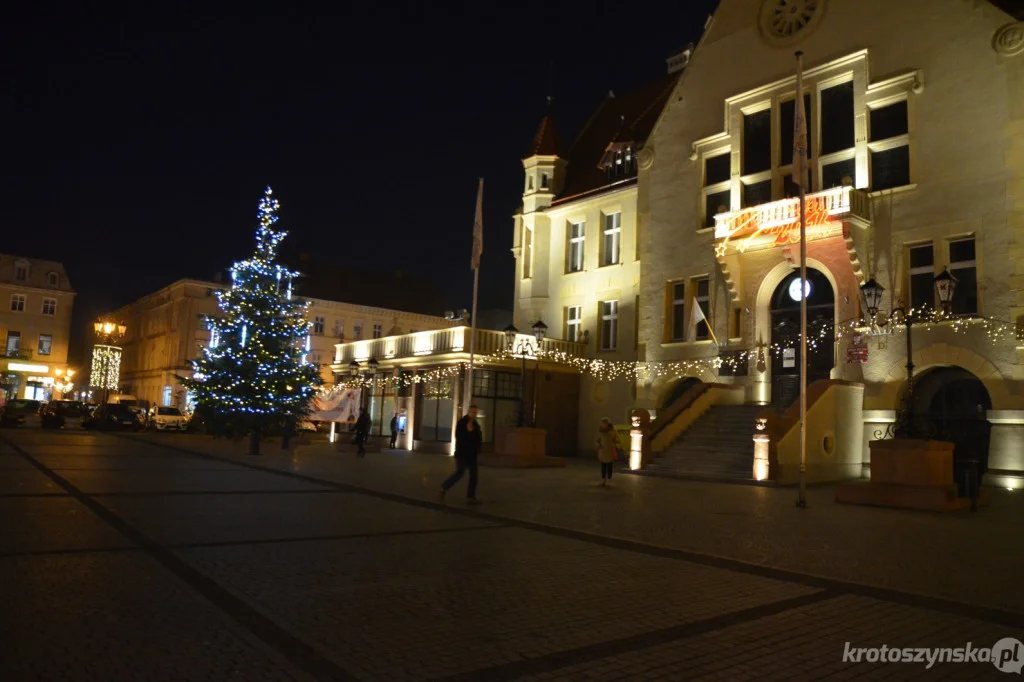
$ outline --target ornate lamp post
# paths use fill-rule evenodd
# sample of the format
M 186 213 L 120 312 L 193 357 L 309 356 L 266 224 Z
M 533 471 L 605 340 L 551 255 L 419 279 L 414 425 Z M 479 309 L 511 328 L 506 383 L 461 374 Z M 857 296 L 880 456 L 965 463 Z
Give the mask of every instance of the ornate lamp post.
M 366 371 L 362 374 L 364 381 L 370 381 L 369 385 L 371 392 L 375 384 L 375 379 L 379 365 L 378 361 L 372 357 L 367 362 Z M 348 365 L 350 376 L 354 379 L 359 378 L 361 367 L 360 363 L 353 359 Z M 365 391 L 361 397 L 361 408 L 367 409 L 367 397 Z
M 921 320 L 921 311 L 917 311 L 912 308 L 895 307 L 890 313 L 886 322 L 902 323 L 905 327 L 907 347 L 907 391 L 896 419 L 887 429 L 887 436 L 897 438 L 928 438 L 934 436 L 934 429 L 928 424 L 921 424 L 914 413 L 914 385 L 913 342 L 912 331 L 913 325 Z M 954 296 L 957 280 L 947 269 L 933 280 L 934 288 L 943 312 L 947 312 Z M 872 325 L 874 326 L 884 288 L 872 278 L 861 286 Z
M 521 429 L 524 425 L 525 419 L 525 376 L 527 356 L 535 354 L 541 347 L 547 331 L 547 325 L 539 319 L 532 327 L 533 334 L 536 341 L 536 346 L 528 337 L 518 341 L 518 330 L 514 325 L 510 325 L 504 329 L 508 350 L 514 355 L 519 355 L 522 361 L 521 372 L 518 425 Z M 536 401 L 534 397 L 534 416 L 531 421 L 535 423 L 535 409 Z M 536 375 L 534 381 L 534 396 L 536 393 Z
M 102 388 L 102 405 L 107 403 L 110 388 L 119 385 L 119 370 L 121 355 L 121 349 L 118 345 L 125 335 L 127 327 L 123 324 L 99 320 L 94 323 L 94 329 L 98 342 L 94 347 L 92 361 L 92 373 L 90 384 Z
M 72 382 L 72 378 L 75 373 L 74 369 L 68 368 L 66 371 L 61 368 L 57 368 L 55 372 L 57 379 L 54 385 L 54 389 L 59 392 L 61 398 L 64 398 L 66 394 L 72 390 L 74 386 Z

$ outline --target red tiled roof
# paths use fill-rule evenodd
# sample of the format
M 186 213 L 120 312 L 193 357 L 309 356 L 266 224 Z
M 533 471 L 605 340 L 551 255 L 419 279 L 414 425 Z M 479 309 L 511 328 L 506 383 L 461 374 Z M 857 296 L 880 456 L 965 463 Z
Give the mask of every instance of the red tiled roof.
M 558 136 L 554 120 L 551 115 L 546 115 L 542 121 L 529 150 L 524 158 L 540 155 L 543 156 L 560 156 L 562 153 L 562 147 L 561 142 Z
M 573 143 L 565 158 L 568 162 L 563 189 L 555 201 L 565 200 L 578 195 L 591 192 L 613 183 L 622 183 L 621 178 L 610 182 L 600 163 L 609 147 L 627 141 L 635 142 L 638 148 L 643 146 L 680 76 L 680 72 L 676 72 L 621 96 L 609 94 L 593 114 Z

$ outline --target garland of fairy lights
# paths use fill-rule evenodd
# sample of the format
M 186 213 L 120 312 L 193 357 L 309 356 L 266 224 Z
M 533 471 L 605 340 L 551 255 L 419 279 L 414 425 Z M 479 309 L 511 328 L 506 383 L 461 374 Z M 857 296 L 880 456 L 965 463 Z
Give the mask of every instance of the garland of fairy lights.
M 753 361 L 762 362 L 769 356 L 777 357 L 799 345 L 800 334 L 785 342 L 759 345 L 752 349 L 733 351 L 724 356 L 715 355 L 683 360 L 651 362 L 617 361 L 577 357 L 562 351 L 536 350 L 533 356 L 546 362 L 567 366 L 603 381 L 622 379 L 646 382 L 656 379 L 683 377 L 708 370 L 717 370 L 723 367 L 736 369 Z M 927 308 L 908 312 L 910 316 L 918 318 L 913 325 L 928 331 L 933 326 L 942 324 L 957 334 L 965 334 L 981 330 L 990 341 L 1024 340 L 1024 330 L 1018 324 L 980 316 L 959 316 Z M 385 386 L 399 389 L 422 383 L 460 377 L 467 363 L 457 363 L 421 372 L 404 372 L 397 376 L 389 375 L 349 377 L 329 388 L 325 387 L 324 392 Z M 904 333 L 906 326 L 894 320 L 881 328 L 867 326 L 863 320 L 851 320 L 833 326 L 835 340 L 895 335 Z M 808 347 L 813 352 L 825 346 L 831 329 L 827 323 L 808 333 Z M 483 361 L 498 362 L 522 359 L 513 352 L 500 352 L 483 357 Z

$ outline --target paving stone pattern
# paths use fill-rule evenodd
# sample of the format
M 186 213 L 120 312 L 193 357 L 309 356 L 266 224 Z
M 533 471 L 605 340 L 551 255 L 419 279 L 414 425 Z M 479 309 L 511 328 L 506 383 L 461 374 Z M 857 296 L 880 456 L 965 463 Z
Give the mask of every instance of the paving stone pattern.
M 534 680 L 1003 679 L 991 664 L 844 664 L 844 642 L 857 646 L 989 646 L 1004 636 L 1024 637 L 1023 598 L 1009 574 L 1019 575 L 1019 525 L 1023 508 L 1013 496 L 999 496 L 983 514 L 955 517 L 842 507 L 829 503 L 829 488 L 812 489 L 812 509 L 795 512 L 789 491 L 618 476 L 611 490 L 596 488 L 593 467 L 572 465 L 559 471 L 483 470 L 480 509 L 465 507 L 454 490 L 447 505 L 437 503 L 436 486 L 452 464 L 446 457 L 385 453 L 358 460 L 316 445 L 249 459 L 232 444 L 183 435 L 129 438 L 107 435 L 15 430 L 0 435 L 0 680 Z

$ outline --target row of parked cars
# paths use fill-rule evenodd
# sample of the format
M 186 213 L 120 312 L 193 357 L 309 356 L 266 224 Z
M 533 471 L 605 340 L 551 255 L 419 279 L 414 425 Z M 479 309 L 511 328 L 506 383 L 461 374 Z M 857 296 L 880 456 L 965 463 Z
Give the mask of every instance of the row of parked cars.
M 145 429 L 186 431 L 189 425 L 189 418 L 176 407 L 153 407 L 148 410 L 125 403 L 111 403 L 104 405 L 89 404 L 71 400 L 58 400 L 47 402 L 25 399 L 9 400 L 0 410 L 0 426 L 5 427 L 79 428 L 102 430 L 138 430 Z
M 204 431 L 205 420 L 199 411 L 188 416 L 175 407 L 165 406 L 141 407 L 138 401 L 113 402 L 103 405 L 99 405 L 70 400 L 56 400 L 48 402 L 24 399 L 8 401 L 0 410 L 0 427 L 39 427 L 51 429 L 69 429 L 80 428 L 100 430 L 140 430 L 146 428 L 159 431 Z M 309 420 L 300 420 L 297 425 L 298 432 L 317 432 L 317 425 Z

